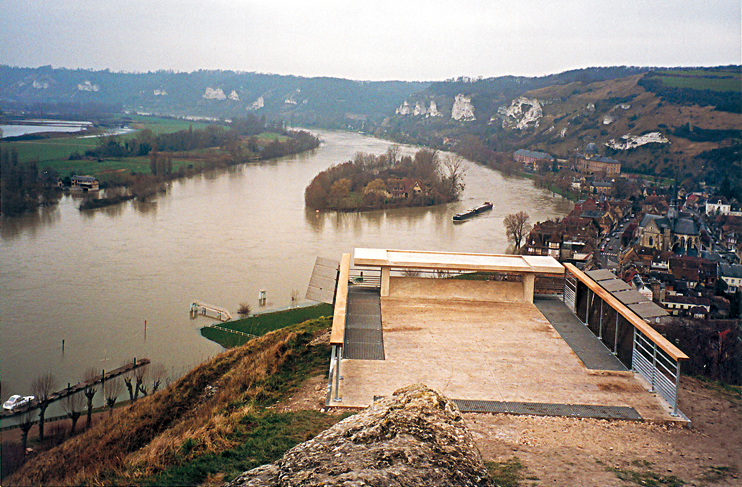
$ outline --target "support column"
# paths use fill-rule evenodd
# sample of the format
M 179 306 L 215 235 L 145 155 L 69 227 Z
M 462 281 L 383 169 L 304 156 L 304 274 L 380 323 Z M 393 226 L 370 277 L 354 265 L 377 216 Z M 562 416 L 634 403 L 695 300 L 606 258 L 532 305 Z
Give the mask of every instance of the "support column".
M 381 266 L 381 273 L 380 296 L 383 297 L 389 297 L 390 276 L 390 272 L 391 268 L 387 266 Z
M 334 402 L 341 402 L 342 398 L 339 395 L 339 389 L 341 368 L 342 352 L 343 346 L 337 346 L 337 352 L 335 382 L 335 393 Z
M 533 303 L 534 290 L 535 286 L 535 278 L 534 274 L 530 273 L 524 273 L 522 279 L 523 285 L 524 299 L 526 302 Z

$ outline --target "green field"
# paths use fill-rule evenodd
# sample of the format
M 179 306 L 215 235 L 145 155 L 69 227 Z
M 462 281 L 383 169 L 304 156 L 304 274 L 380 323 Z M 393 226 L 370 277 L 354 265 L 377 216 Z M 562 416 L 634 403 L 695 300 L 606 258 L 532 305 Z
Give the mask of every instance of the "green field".
M 656 72 L 664 85 L 668 87 L 701 90 L 707 90 L 719 92 L 742 92 L 742 72 L 729 68 L 716 70 L 702 70 L 696 69 L 682 70 L 660 71 Z
M 211 124 L 204 122 L 191 121 L 179 119 L 163 118 L 137 115 L 129 117 L 134 121 L 130 124 L 132 128 L 141 129 L 148 128 L 157 134 L 176 132 L 182 130 L 187 130 L 192 126 L 194 130 L 207 128 Z
M 710 77 L 717 77 L 721 78 L 728 77 L 735 77 L 739 78 L 741 72 L 732 68 L 724 68 L 704 70 L 700 69 L 676 70 L 660 70 L 655 73 L 668 76 L 679 76 Z
M 735 78 L 712 78 L 690 77 L 685 77 L 663 76 L 661 78 L 664 85 L 673 88 L 680 88 L 700 90 L 708 90 L 720 92 L 742 92 L 742 81 L 739 77 Z
M 0 148 L 16 149 L 20 163 L 35 162 L 40 171 L 48 167 L 56 171 L 62 177 L 74 175 L 88 175 L 96 177 L 102 182 L 120 182 L 121 175 L 151 174 L 149 157 L 140 157 L 106 158 L 102 161 L 85 159 L 79 160 L 69 160 L 70 155 L 77 153 L 84 156 L 85 151 L 95 149 L 99 139 L 93 137 L 61 136 L 46 139 L 0 142 Z M 203 129 L 211 124 L 206 123 L 155 117 L 133 116 L 130 126 L 140 130 L 149 129 L 158 134 L 175 132 L 193 127 L 193 129 Z M 191 165 L 198 166 L 198 160 L 215 149 L 206 149 L 187 153 L 176 153 L 173 159 L 173 172 L 177 171 L 182 167 L 186 168 Z M 258 135 L 259 144 L 266 145 L 275 139 L 283 143 L 289 137 L 271 132 Z M 119 136 L 122 142 L 136 137 L 136 132 Z
M 54 138 L 35 140 L 3 142 L 3 146 L 14 148 L 18 151 L 20 162 L 37 161 L 42 168 L 47 162 L 58 162 L 66 159 L 75 152 L 82 154 L 87 150 L 95 148 L 99 139 L 92 137 L 61 136 Z M 205 123 L 155 117 L 135 116 L 132 119 L 131 127 L 140 130 L 149 129 L 158 134 L 176 132 L 182 130 L 186 130 L 191 126 L 195 129 L 202 129 L 210 124 Z M 136 136 L 136 132 L 119 136 L 121 141 L 131 140 Z
M 241 319 L 218 324 L 220 327 L 243 332 L 252 335 L 261 336 L 272 331 L 309 320 L 325 316 L 333 316 L 333 306 L 328 304 L 320 304 L 318 305 L 256 315 Z M 218 343 L 226 348 L 237 346 L 245 343 L 252 338 L 204 326 L 201 330 L 202 336 Z

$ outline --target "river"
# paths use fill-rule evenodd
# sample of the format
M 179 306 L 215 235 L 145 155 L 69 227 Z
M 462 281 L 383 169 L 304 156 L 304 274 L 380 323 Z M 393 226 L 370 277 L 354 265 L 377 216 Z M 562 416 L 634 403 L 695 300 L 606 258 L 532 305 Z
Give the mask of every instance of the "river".
M 534 186 L 530 180 L 504 176 L 495 171 L 466 162 L 465 190 L 461 202 L 436 207 L 340 214 L 304 209 L 303 190 L 315 175 L 331 165 L 349 160 L 357 152 L 379 154 L 387 150 L 389 142 L 351 133 L 321 131 L 323 144 L 312 152 L 253 165 L 247 165 L 173 182 L 168 192 L 150 203 L 131 202 L 99 210 L 79 212 L 79 197 L 65 196 L 57 206 L 34 215 L 3 219 L 0 227 L 1 353 L 2 401 L 12 394 L 29 394 L 32 379 L 51 371 L 61 386 L 80 381 L 86 368 L 113 369 L 129 359 L 146 357 L 165 364 L 174 376 L 221 351 L 220 346 L 201 337 L 198 330 L 210 321 L 189 318 L 189 303 L 195 298 L 236 312 L 239 302 L 250 302 L 253 311 L 288 306 L 294 289 L 303 298 L 316 256 L 339 259 L 341 253 L 360 247 L 503 253 L 507 246 L 503 223 L 504 216 L 524 209 L 534 221 L 563 216 L 573 207 L 570 202 Z M 452 214 L 488 200 L 494 203 L 493 211 L 454 226 Z M 267 290 L 266 307 L 258 307 L 258 291 Z M 403 146 L 403 153 L 414 154 L 415 148 Z

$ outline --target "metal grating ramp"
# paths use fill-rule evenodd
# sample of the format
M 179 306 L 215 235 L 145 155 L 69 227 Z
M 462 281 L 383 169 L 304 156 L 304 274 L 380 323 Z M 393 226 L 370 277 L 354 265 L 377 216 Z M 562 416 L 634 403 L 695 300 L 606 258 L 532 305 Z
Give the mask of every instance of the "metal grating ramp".
M 344 343 L 343 348 L 343 359 L 371 360 L 384 360 L 383 334 L 381 322 L 380 289 L 350 286 L 348 292 Z
M 559 404 L 491 401 L 456 399 L 452 400 L 462 412 L 493 413 L 504 413 L 526 415 L 571 417 L 605 419 L 628 420 L 642 420 L 641 415 L 632 407 L 590 405 L 568 404 Z
M 589 405 L 516 402 L 479 400 L 451 399 L 462 413 L 498 413 L 524 415 L 566 417 L 621 420 L 643 421 L 641 415 L 632 407 Z M 381 399 L 385 396 L 374 396 L 374 402 Z
M 550 296 L 536 296 L 534 300 L 534 304 L 575 353 L 587 368 L 593 370 L 602 370 L 625 371 L 628 370 L 593 333 L 588 327 L 584 325 L 560 299 Z

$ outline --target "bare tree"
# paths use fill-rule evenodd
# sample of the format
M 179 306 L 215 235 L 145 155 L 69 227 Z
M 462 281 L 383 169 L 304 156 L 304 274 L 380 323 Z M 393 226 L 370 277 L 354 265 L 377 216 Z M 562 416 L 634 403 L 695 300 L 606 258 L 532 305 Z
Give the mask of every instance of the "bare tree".
M 70 437 L 74 435 L 76 424 L 81 414 L 85 401 L 85 396 L 80 392 L 68 395 L 61 401 L 63 409 L 72 422 L 70 433 Z
M 529 215 L 523 211 L 514 214 L 510 214 L 506 216 L 503 223 L 505 227 L 508 239 L 513 241 L 516 253 L 520 250 L 521 244 L 524 238 L 531 228 L 531 225 L 528 223 Z
M 93 399 L 97 391 L 97 386 L 94 382 L 98 375 L 96 369 L 93 368 L 89 368 L 84 372 L 83 379 L 86 384 L 83 393 L 87 400 L 87 413 L 86 428 L 91 428 L 92 419 Z
M 122 376 L 124 383 L 129 395 L 129 399 L 131 403 L 135 402 L 138 397 L 139 393 L 139 380 L 137 376 L 137 369 L 128 369 Z M 123 367 L 130 364 L 126 362 L 122 364 Z
M 27 410 L 20 418 L 21 439 L 22 451 L 25 456 L 27 445 L 27 441 L 29 432 L 33 424 L 34 418 L 36 411 L 35 409 L 31 410 Z
M 154 364 L 149 374 L 152 381 L 152 394 L 156 393 L 159 389 L 161 384 L 167 373 L 167 369 L 165 365 L 161 363 L 156 363 L 158 364 Z
M 387 160 L 389 167 L 395 166 L 398 162 L 400 157 L 401 149 L 398 144 L 394 144 L 389 146 L 386 152 Z
M 147 378 L 149 375 L 149 365 L 142 365 L 142 366 L 134 370 L 134 377 L 136 381 L 136 389 L 134 392 L 134 400 L 136 400 L 139 396 L 140 391 L 143 397 L 147 395 Z
M 441 163 L 444 174 L 441 174 L 441 179 L 445 190 L 448 195 L 454 199 L 458 200 L 465 187 L 463 179 L 465 175 L 464 165 L 464 160 L 461 156 L 454 154 L 447 154 L 443 159 Z
M 55 377 L 51 373 L 47 373 L 35 378 L 32 382 L 31 389 L 33 394 L 38 401 L 39 411 L 39 439 L 44 440 L 44 419 L 46 410 L 51 402 L 50 397 L 57 384 Z
M 249 304 L 245 302 L 241 302 L 239 305 L 238 312 L 239 315 L 244 318 L 244 317 L 248 317 L 251 311 L 251 308 Z
M 118 378 L 113 378 L 106 381 L 103 388 L 106 405 L 109 409 L 109 417 L 113 416 L 112 415 L 112 411 L 114 407 L 119 395 L 123 392 L 123 386 L 121 382 Z

